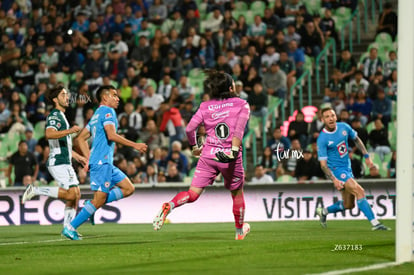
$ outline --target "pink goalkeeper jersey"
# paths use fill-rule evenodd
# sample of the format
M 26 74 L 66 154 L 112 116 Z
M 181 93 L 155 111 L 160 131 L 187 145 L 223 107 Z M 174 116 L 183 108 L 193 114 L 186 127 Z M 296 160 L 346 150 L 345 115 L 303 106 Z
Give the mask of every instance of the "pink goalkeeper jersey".
M 219 100 L 215 99 L 201 103 L 198 110 L 186 127 L 186 133 L 190 144 L 192 145 L 197 144 L 196 135 L 197 128 L 203 123 L 206 131 L 206 139 L 203 146 L 202 156 L 206 158 L 215 158 L 215 154 L 219 151 L 223 151 L 226 153 L 230 153 L 232 144 L 232 138 L 237 137 L 242 140 L 246 124 L 249 118 L 250 110 L 249 104 L 244 100 L 237 97 Z

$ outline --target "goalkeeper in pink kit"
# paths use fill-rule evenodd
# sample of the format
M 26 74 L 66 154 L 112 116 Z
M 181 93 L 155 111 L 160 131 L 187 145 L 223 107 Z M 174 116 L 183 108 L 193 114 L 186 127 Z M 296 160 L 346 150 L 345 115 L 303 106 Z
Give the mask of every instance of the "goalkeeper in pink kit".
M 161 210 L 154 219 L 153 224 L 154 230 L 160 230 L 163 225 L 167 215 L 175 208 L 187 203 L 195 202 L 203 191 L 205 187 L 212 184 L 219 173 L 223 175 L 225 187 L 231 192 L 233 203 L 233 212 L 235 221 L 236 233 L 236 240 L 243 240 L 250 230 L 250 225 L 244 222 L 245 204 L 243 192 L 244 178 L 244 171 L 241 150 L 243 134 L 247 122 L 249 118 L 250 110 L 249 104 L 244 100 L 237 97 L 234 81 L 229 74 L 217 72 L 208 72 L 208 76 L 205 83 L 211 95 L 211 100 L 201 103 L 200 107 L 187 126 L 186 131 L 190 145 L 192 146 L 193 155 L 200 156 L 189 191 L 180 192 L 170 201 L 163 204 Z M 200 125 L 204 125 L 206 133 L 206 140 L 202 146 L 198 147 L 196 139 L 196 131 Z

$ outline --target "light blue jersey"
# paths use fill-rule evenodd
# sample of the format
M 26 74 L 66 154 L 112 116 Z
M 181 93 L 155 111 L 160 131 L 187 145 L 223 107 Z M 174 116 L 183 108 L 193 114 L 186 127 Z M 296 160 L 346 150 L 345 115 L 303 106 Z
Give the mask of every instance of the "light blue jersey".
M 115 143 L 112 141 L 108 140 L 104 127 L 107 125 L 111 124 L 115 126 L 116 131 L 118 127 L 118 123 L 115 111 L 114 109 L 107 106 L 101 105 L 95 112 L 86 127 L 91 134 L 92 138 L 92 145 L 90 157 L 89 164 L 105 164 L 103 163 L 113 164 L 113 159 Z
M 339 180 L 345 181 L 352 177 L 353 177 L 351 168 L 351 164 L 348 153 L 348 139 L 349 137 L 354 140 L 357 136 L 357 132 L 352 129 L 347 123 L 338 122 L 335 131 L 331 132 L 328 131 L 324 128 L 321 132 L 317 140 L 318 152 L 318 160 L 327 160 L 328 167 L 334 174 Z

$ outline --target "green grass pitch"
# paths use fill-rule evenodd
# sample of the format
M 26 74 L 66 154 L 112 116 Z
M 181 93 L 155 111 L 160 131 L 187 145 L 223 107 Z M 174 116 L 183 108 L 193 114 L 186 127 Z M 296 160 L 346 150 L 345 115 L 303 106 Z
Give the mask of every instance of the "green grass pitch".
M 328 229 L 322 229 L 317 221 L 298 222 L 251 222 L 251 232 L 244 241 L 235 241 L 233 223 L 185 224 L 166 224 L 160 232 L 154 232 L 150 224 L 134 224 L 130 225 L 112 224 L 104 224 L 93 226 L 86 224 L 79 228 L 85 239 L 81 241 L 70 241 L 60 237 L 61 225 L 47 226 L 31 225 L 0 227 L 0 274 L 160 274 L 302 274 L 317 273 L 394 261 L 395 229 L 395 221 L 384 221 L 386 225 L 392 227 L 394 231 L 384 232 L 372 232 L 368 221 L 328 221 Z M 388 274 L 412 274 L 414 266 L 409 264 L 382 270 Z M 379 274 L 377 270 L 371 274 Z

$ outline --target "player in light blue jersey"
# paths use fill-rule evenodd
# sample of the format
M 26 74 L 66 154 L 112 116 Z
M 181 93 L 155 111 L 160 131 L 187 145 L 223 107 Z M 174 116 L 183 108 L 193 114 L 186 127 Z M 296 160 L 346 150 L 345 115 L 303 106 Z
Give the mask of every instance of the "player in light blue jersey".
M 94 192 L 94 196 L 92 200 L 86 203 L 84 207 L 81 211 L 69 225 L 63 229 L 62 234 L 68 238 L 74 240 L 79 240 L 81 239 L 75 230 L 93 215 L 95 211 L 105 204 L 114 201 L 130 196 L 134 191 L 134 187 L 130 180 L 123 172 L 113 165 L 113 158 L 115 143 L 119 143 L 133 148 L 142 153 L 146 152 L 147 148 L 147 144 L 132 142 L 117 134 L 118 123 L 116 114 L 114 109 L 118 107 L 119 103 L 119 98 L 116 89 L 112 86 L 101 86 L 95 94 L 100 105 L 92 117 L 89 122 L 76 139 L 83 156 L 89 156 L 89 163 L 91 188 Z M 92 146 L 90 152 L 87 140 L 92 137 Z
M 329 107 L 322 109 L 322 119 L 325 125 L 319 136 L 317 141 L 318 151 L 318 157 L 321 167 L 325 174 L 334 184 L 335 188 L 341 192 L 342 196 L 342 200 L 338 201 L 334 204 L 326 208 L 317 208 L 316 213 L 320 219 L 321 226 L 326 229 L 326 217 L 328 213 L 334 213 L 348 209 L 353 209 L 355 206 L 355 199 L 357 199 L 357 205 L 371 223 L 372 225 L 372 230 L 391 230 L 376 219 L 374 214 L 368 202 L 365 197 L 364 189 L 356 182 L 352 173 L 351 165 L 348 153 L 348 138 L 353 139 L 358 149 L 363 153 L 367 166 L 371 169 L 376 169 L 363 143 L 354 130 L 346 123 L 337 122 L 337 118 L 333 109 Z

